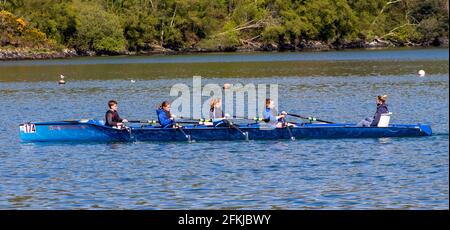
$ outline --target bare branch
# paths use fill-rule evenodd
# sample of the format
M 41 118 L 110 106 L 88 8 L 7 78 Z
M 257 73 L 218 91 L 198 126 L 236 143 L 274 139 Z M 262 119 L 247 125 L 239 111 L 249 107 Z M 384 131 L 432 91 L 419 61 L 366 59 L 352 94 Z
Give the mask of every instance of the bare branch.
M 175 7 L 174 11 L 170 25 L 170 28 L 174 27 L 173 26 L 175 15 L 176 15 L 177 5 L 175 5 Z
M 396 0 L 394 1 L 390 1 L 385 4 L 375 19 L 372 21 L 371 26 L 372 27 L 381 15 L 389 5 L 394 4 L 398 2 L 400 2 L 403 0 Z
M 254 23 L 255 24 L 250 24 L 255 20 L 251 20 L 239 26 L 232 28 L 234 29 L 228 30 L 223 32 L 212 36 L 213 37 L 215 37 L 232 32 L 238 31 L 255 28 L 260 28 L 264 27 L 266 23 L 262 20 L 260 20 Z
M 384 37 L 392 35 L 396 34 L 394 32 L 399 29 L 407 26 L 418 26 L 418 24 L 412 24 L 408 22 L 409 23 L 406 23 L 400 26 L 396 27 L 388 32 L 388 33 L 382 36 L 381 38 L 386 38 Z

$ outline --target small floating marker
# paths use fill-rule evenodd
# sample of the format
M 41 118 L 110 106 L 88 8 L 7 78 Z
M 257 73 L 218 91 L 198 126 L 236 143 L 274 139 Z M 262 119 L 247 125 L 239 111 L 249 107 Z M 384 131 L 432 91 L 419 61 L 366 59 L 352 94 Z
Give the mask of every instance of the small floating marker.
M 60 80 L 58 82 L 59 85 L 65 84 L 64 76 L 62 75 L 60 75 Z
M 425 77 L 425 73 L 426 74 L 424 70 L 419 70 L 417 73 L 418 76 L 421 77 Z

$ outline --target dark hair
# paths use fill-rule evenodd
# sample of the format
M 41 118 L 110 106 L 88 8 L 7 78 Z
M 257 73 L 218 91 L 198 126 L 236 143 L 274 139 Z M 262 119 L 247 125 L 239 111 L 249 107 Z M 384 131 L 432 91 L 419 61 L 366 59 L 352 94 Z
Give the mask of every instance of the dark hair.
M 113 100 L 109 100 L 111 101 L 108 101 L 108 105 L 110 109 L 113 105 L 117 105 L 118 104 L 117 101 Z
M 170 102 L 166 101 L 163 101 L 160 107 L 160 108 L 167 107 L 165 106 L 170 105 Z
M 388 96 L 386 95 L 381 95 L 377 96 L 377 99 L 383 102 L 384 104 L 386 101 Z
M 271 101 L 270 97 L 269 99 L 268 97 L 265 101 L 265 106 L 268 107 Z

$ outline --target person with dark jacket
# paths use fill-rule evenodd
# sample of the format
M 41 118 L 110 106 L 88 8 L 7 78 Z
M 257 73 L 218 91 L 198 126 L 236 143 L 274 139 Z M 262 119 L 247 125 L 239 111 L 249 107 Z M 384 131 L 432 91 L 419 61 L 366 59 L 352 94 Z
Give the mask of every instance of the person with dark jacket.
M 174 116 L 171 114 L 170 109 L 170 103 L 166 101 L 163 101 L 161 105 L 156 111 L 159 123 L 160 123 L 161 127 L 166 128 L 171 128 L 175 126 L 176 124 L 174 120 Z
M 367 117 L 365 119 L 360 121 L 357 125 L 357 126 L 362 127 L 377 127 L 380 120 L 382 114 L 385 113 L 389 113 L 386 102 L 387 98 L 387 95 L 380 95 L 376 97 L 377 109 L 375 115 L 374 114 L 373 118 Z
M 389 113 L 389 111 L 386 103 L 387 97 L 387 95 L 378 95 L 376 101 L 377 105 L 377 109 L 370 126 L 375 127 L 373 126 L 378 126 L 379 120 L 380 122 L 381 115 L 385 113 Z
M 105 117 L 105 124 L 106 126 L 115 127 L 113 126 L 119 127 L 123 125 L 123 122 L 128 122 L 127 120 L 120 117 L 117 110 L 118 108 L 117 101 L 113 100 L 111 100 L 108 102 L 109 110 L 106 112 Z

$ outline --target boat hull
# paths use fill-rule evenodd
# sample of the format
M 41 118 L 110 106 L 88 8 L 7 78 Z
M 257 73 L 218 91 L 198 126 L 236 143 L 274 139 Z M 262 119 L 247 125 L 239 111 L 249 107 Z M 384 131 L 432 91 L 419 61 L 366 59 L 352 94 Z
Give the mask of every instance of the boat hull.
M 76 121 L 66 122 L 54 122 L 28 123 L 20 125 L 20 137 L 22 141 L 32 142 L 45 141 L 53 142 L 56 141 L 77 141 L 81 142 L 92 141 L 98 142 L 133 141 L 182 141 L 197 140 L 201 141 L 222 140 L 264 140 L 287 139 L 303 139 L 332 138 L 368 138 L 432 136 L 431 126 L 422 124 L 412 125 L 392 125 L 388 127 L 357 127 L 352 124 L 298 124 L 298 127 L 282 128 L 275 128 L 262 124 L 257 124 L 241 125 L 238 129 L 226 127 L 209 127 L 201 125 L 192 125 L 186 126 L 180 129 L 170 128 L 162 128 L 155 126 L 140 126 L 130 127 L 126 129 L 117 129 L 105 126 L 98 121 L 91 120 L 83 122 Z

